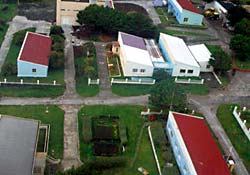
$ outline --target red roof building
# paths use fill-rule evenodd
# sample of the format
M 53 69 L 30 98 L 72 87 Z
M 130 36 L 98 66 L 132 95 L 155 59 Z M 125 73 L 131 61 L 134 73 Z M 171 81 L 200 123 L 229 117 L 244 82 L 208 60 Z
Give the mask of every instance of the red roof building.
M 194 8 L 194 5 L 188 0 L 177 0 L 177 1 L 183 9 L 196 13 L 200 13 L 199 12 L 195 6 Z
M 18 76 L 21 77 L 46 77 L 47 75 L 47 71 L 49 63 L 49 57 L 50 53 L 51 45 L 52 42 L 50 37 L 48 36 L 43 35 L 35 33 L 27 32 L 20 51 L 19 55 L 17 59 L 18 69 Z
M 167 124 L 167 132 L 177 160 L 177 163 L 182 173 L 185 174 L 184 172 L 190 172 L 187 174 L 210 175 L 230 175 L 230 172 L 226 163 L 210 131 L 203 118 L 174 112 L 169 112 L 169 118 Z
M 28 32 L 27 31 L 21 50 L 18 59 L 21 60 L 37 64 L 48 66 L 49 62 L 49 57 L 51 45 L 51 41 L 50 37 L 44 35 Z

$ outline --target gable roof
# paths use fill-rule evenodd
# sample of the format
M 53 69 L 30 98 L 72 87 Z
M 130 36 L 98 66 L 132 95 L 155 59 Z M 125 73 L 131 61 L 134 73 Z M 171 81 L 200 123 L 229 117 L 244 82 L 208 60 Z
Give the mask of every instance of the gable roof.
M 195 7 L 194 6 L 189 0 L 177 0 L 177 1 L 183 9 L 196 13 L 199 13 L 198 9 Z
M 197 61 L 198 62 L 208 61 L 210 60 L 212 55 L 210 51 L 209 51 L 205 45 L 206 44 L 200 44 L 196 45 L 188 46 L 192 54 Z
M 0 170 L 1 174 L 8 175 L 12 175 L 16 174 L 21 175 L 32 175 L 34 163 L 34 158 L 36 149 L 37 137 L 39 125 L 38 121 L 19 118 L 6 116 L 2 116 L 0 120 Z
M 197 117 L 189 115 L 178 113 L 173 112 L 173 115 L 180 132 L 183 140 L 191 158 L 193 164 L 198 175 L 230 175 L 230 172 L 223 157 L 214 140 L 204 120 L 204 119 Z
M 144 50 L 147 50 L 146 45 L 143 38 L 141 37 L 140 37 L 133 35 L 121 32 L 119 32 L 121 35 L 122 40 L 124 45 L 125 45 L 136 48 Z
M 49 62 L 49 57 L 51 45 L 51 41 L 50 37 L 43 35 L 30 32 L 27 32 L 24 40 L 22 46 L 21 50 L 19 54 L 18 60 L 20 60 L 33 63 L 36 64 L 45 65 L 43 66 L 48 66 Z
M 162 33 L 160 33 L 160 39 L 164 41 L 164 45 L 167 44 L 167 46 L 165 46 L 168 52 L 170 52 L 169 54 L 173 60 L 171 61 L 182 63 L 188 65 L 190 65 L 196 67 L 200 67 L 191 53 L 183 39 L 169 35 Z

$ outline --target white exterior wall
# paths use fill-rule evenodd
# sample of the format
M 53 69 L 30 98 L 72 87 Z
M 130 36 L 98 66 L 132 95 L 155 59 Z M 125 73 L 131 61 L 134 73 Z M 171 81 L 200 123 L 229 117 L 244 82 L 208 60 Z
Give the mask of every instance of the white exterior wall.
M 197 175 L 197 173 L 195 169 L 190 156 L 184 142 L 178 127 L 171 111 L 170 110 L 166 127 L 166 131 L 171 144 L 172 149 L 174 153 L 175 158 L 179 168 L 182 175 Z
M 208 61 L 203 61 L 201 62 L 201 61 L 197 63 L 200 65 L 200 72 L 213 72 L 213 68 L 209 63 Z M 210 65 L 210 66 L 208 69 L 207 66 Z
M 48 66 L 40 65 L 41 64 L 36 64 L 20 60 L 17 60 L 17 68 L 18 72 L 17 76 L 20 77 L 47 77 L 48 70 Z M 32 69 L 36 69 L 36 72 L 33 72 Z
M 179 62 L 175 63 L 173 69 L 172 76 L 193 76 L 198 77 L 200 74 L 200 67 L 196 67 L 189 65 L 188 65 L 181 63 L 177 63 Z M 180 73 L 181 68 L 182 69 L 185 69 L 185 73 Z M 188 73 L 188 70 L 193 70 L 193 73 Z

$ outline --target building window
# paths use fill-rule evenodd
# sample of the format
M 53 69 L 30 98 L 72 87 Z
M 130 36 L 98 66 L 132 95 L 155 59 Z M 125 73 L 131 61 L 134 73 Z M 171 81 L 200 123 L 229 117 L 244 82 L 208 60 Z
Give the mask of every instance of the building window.
M 138 69 L 134 69 L 136 68 L 132 69 L 133 72 L 138 72 Z
M 191 74 L 193 73 L 193 70 L 188 70 L 188 73 Z
M 188 22 L 188 18 L 184 18 L 184 22 Z
M 61 9 L 61 11 L 65 11 L 65 9 Z
M 140 72 L 143 73 L 145 72 L 145 69 L 141 69 Z
M 207 65 L 206 68 L 209 69 L 210 67 L 210 65 Z
M 36 69 L 34 67 L 32 70 L 33 73 L 36 73 Z
M 180 69 L 180 73 L 185 73 L 187 71 L 184 69 Z
M 117 46 L 116 51 L 117 53 L 119 49 L 119 48 Z

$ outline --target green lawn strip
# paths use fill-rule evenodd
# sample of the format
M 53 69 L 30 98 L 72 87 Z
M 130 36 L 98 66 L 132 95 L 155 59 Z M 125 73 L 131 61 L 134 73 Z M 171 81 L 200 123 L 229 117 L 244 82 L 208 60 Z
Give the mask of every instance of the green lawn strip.
M 158 174 L 157 168 L 153 153 L 151 146 L 151 145 L 148 133 L 147 127 L 145 127 L 143 133 L 142 138 L 139 151 L 134 165 L 132 169 L 132 170 L 128 171 L 132 173 L 125 173 L 128 174 L 134 175 L 137 170 L 139 167 L 143 167 L 145 169 L 150 173 L 148 174 Z
M 63 94 L 65 85 L 64 78 L 64 71 L 65 70 L 62 69 L 58 70 L 52 70 L 54 71 L 49 70 L 48 73 L 48 77 L 42 78 L 30 78 L 24 77 L 20 78 L 15 75 L 6 76 L 2 75 L 2 72 L 0 75 L 0 81 L 3 81 L 6 77 L 7 81 L 11 81 L 20 82 L 21 78 L 25 82 L 31 82 L 36 83 L 38 79 L 41 83 L 52 83 L 55 79 L 57 83 L 61 85 L 62 86 L 23 86 L 1 87 L 0 95 L 3 96 L 24 97 L 55 97 L 59 96 Z M 16 64 L 17 62 L 17 58 L 19 54 L 21 47 L 16 45 L 12 42 L 9 50 L 4 63 L 5 64 L 11 63 Z M 25 29 L 28 31 L 34 32 L 36 28 L 27 28 L 29 29 Z
M 49 155 L 55 158 L 59 158 L 62 159 L 63 157 L 63 130 L 64 122 L 63 124 L 64 116 L 64 111 L 59 108 L 60 107 L 54 106 L 48 106 L 49 113 L 45 113 L 46 109 L 46 106 L 42 105 L 32 105 L 28 106 L 24 105 L 26 106 L 0 106 L 0 113 L 2 114 L 14 116 L 18 117 L 27 118 L 38 120 L 40 120 L 42 124 L 49 124 L 50 126 L 49 151 L 48 149 L 48 151 Z
M 150 90 L 152 87 L 152 85 L 127 85 L 117 84 L 113 84 L 112 87 L 112 92 L 117 95 L 122 96 L 136 96 L 149 94 Z
M 126 126 L 128 130 L 128 143 L 126 147 L 126 150 L 124 154 L 121 155 L 127 158 L 128 162 L 127 166 L 124 168 L 115 169 L 102 173 L 105 174 L 114 174 L 121 175 L 126 174 L 129 170 L 130 161 L 131 161 L 135 153 L 135 149 L 140 130 L 143 124 L 144 120 L 144 119 L 140 117 L 140 113 L 143 109 L 143 107 L 141 106 L 135 106 L 123 105 L 121 106 L 86 106 L 79 111 L 78 116 L 78 120 L 80 144 L 80 152 L 81 160 L 83 161 L 94 158 L 92 152 L 93 154 L 92 146 L 91 144 L 87 144 L 83 142 L 83 132 L 82 134 L 83 128 L 83 124 L 82 122 L 84 117 L 90 117 L 104 115 L 119 116 L 122 123 L 123 122 Z
M 226 75 L 222 74 L 220 75 L 218 75 L 218 77 L 222 83 L 223 86 L 227 86 L 230 82 L 230 78 Z
M 8 4 L 1 2 L 0 3 L 0 19 L 5 20 L 7 22 L 12 20 L 12 19 L 16 14 L 16 3 L 12 3 Z M 0 30 L 0 47 L 4 39 L 4 37 L 8 29 L 8 24 L 4 23 L 6 24 L 3 26 L 2 25 L 2 30 Z M 2 11 L 2 8 L 6 6 L 8 6 L 8 9 L 6 11 Z
M 248 170 L 249 173 L 250 171 L 250 154 L 249 150 L 250 146 L 250 142 L 245 135 L 240 127 L 240 126 L 232 114 L 230 109 L 231 109 L 232 104 L 224 104 L 220 105 L 217 111 L 217 116 L 229 138 L 233 145 L 236 150 L 240 156 L 243 161 L 243 162 Z
M 182 86 L 184 90 L 187 94 L 188 93 L 201 95 L 205 95 L 209 93 L 209 89 L 207 85 L 205 84 L 180 84 L 181 88 Z
M 250 61 L 240 61 L 240 60 L 236 58 L 236 65 L 241 69 L 246 69 L 250 70 Z
M 205 37 L 207 38 L 212 37 L 210 35 L 202 33 L 195 32 L 183 31 L 172 30 L 166 29 L 160 29 L 160 32 L 172 35 L 185 35 L 196 36 Z

